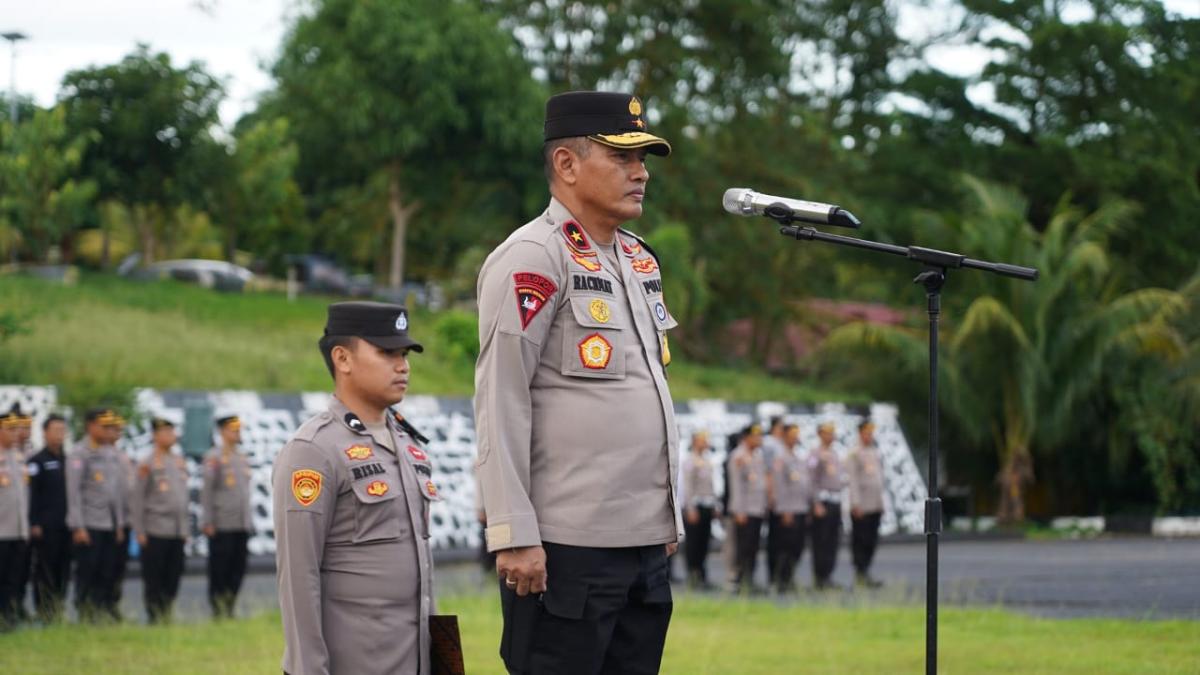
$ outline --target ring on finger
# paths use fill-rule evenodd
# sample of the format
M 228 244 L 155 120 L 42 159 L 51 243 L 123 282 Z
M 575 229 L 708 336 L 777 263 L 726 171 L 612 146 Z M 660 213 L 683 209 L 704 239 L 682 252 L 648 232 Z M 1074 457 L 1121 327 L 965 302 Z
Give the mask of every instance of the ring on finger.
M 519 584 L 516 580 L 511 578 L 506 578 L 505 583 L 507 587 L 514 588 Z

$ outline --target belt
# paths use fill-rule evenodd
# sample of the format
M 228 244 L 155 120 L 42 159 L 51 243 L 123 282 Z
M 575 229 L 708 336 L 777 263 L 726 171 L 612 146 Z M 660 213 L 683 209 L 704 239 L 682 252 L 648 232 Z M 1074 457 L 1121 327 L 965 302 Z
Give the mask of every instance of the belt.
M 819 491 L 817 494 L 818 501 L 837 503 L 842 503 L 842 495 L 840 491 L 835 492 L 833 491 Z

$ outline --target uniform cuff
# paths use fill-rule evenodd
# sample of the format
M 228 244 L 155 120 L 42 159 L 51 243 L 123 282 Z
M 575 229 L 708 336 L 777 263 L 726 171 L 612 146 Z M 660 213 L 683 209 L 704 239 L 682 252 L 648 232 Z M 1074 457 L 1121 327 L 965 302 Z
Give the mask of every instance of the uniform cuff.
M 530 515 L 513 516 L 499 522 L 489 519 L 489 524 L 485 532 L 488 553 L 507 549 L 523 547 L 538 546 L 542 544 L 537 520 L 535 515 Z

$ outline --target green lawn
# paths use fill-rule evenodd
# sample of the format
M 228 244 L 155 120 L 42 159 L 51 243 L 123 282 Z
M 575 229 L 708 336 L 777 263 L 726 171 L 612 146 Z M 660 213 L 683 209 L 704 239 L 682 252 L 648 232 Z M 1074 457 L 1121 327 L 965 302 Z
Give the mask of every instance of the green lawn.
M 329 378 L 316 348 L 330 298 L 302 297 L 291 303 L 280 293 L 225 294 L 179 283 L 137 283 L 110 276 L 86 275 L 74 287 L 12 275 L 0 277 L 0 312 L 15 312 L 25 331 L 0 344 L 0 384 L 58 384 L 63 401 L 84 406 L 138 386 L 175 389 L 249 389 L 263 391 L 311 391 L 329 388 Z M 710 398 L 812 402 L 856 399 L 804 383 L 774 378 L 749 370 L 696 365 L 678 357 L 670 369 L 673 394 L 677 399 Z M 415 394 L 470 397 L 473 389 L 473 359 L 462 350 L 449 347 L 436 328 L 441 317 L 417 310 L 413 316 L 412 331 L 428 348 L 413 359 Z
M 915 673 L 923 670 L 923 610 L 918 607 L 851 607 L 798 605 L 782 606 L 766 601 L 726 600 L 683 596 L 678 598 L 661 672 L 691 675 L 711 673 Z M 1200 667 L 1200 623 L 1183 621 L 1073 620 L 1037 619 L 996 609 L 947 609 L 942 611 L 942 673 L 1196 673 Z M 222 623 L 178 624 L 167 628 L 126 625 L 115 627 L 62 626 L 48 629 L 27 629 L 0 637 L 0 673 L 106 672 L 172 674 L 197 673 L 278 673 L 281 639 L 277 614 L 252 619 Z M 504 673 L 496 653 L 500 624 L 496 598 L 484 595 L 465 595 L 441 599 L 441 611 L 460 615 L 468 674 Z

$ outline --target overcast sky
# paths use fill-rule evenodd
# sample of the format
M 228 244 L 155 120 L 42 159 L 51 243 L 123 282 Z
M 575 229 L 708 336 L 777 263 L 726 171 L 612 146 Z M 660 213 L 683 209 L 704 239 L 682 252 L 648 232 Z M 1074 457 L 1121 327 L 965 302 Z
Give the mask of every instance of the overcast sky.
M 32 96 L 40 106 L 53 104 L 63 76 L 70 70 L 117 62 L 142 41 L 155 50 L 168 52 L 176 64 L 203 60 L 210 72 L 225 79 L 228 96 L 221 109 L 222 122 L 228 127 L 244 112 L 253 108 L 255 95 L 272 84 L 262 65 L 272 60 L 283 36 L 287 16 L 296 10 L 297 0 L 0 0 L 0 32 L 21 31 L 30 37 L 17 45 L 16 82 L 19 93 Z M 938 65 L 957 72 L 981 66 L 987 55 L 950 49 Z M 0 43 L 0 88 L 9 88 L 11 53 L 8 43 Z M 1192 16 L 1200 16 L 1200 0 L 1166 0 L 1167 8 Z M 925 18 L 902 16 L 901 29 Z

